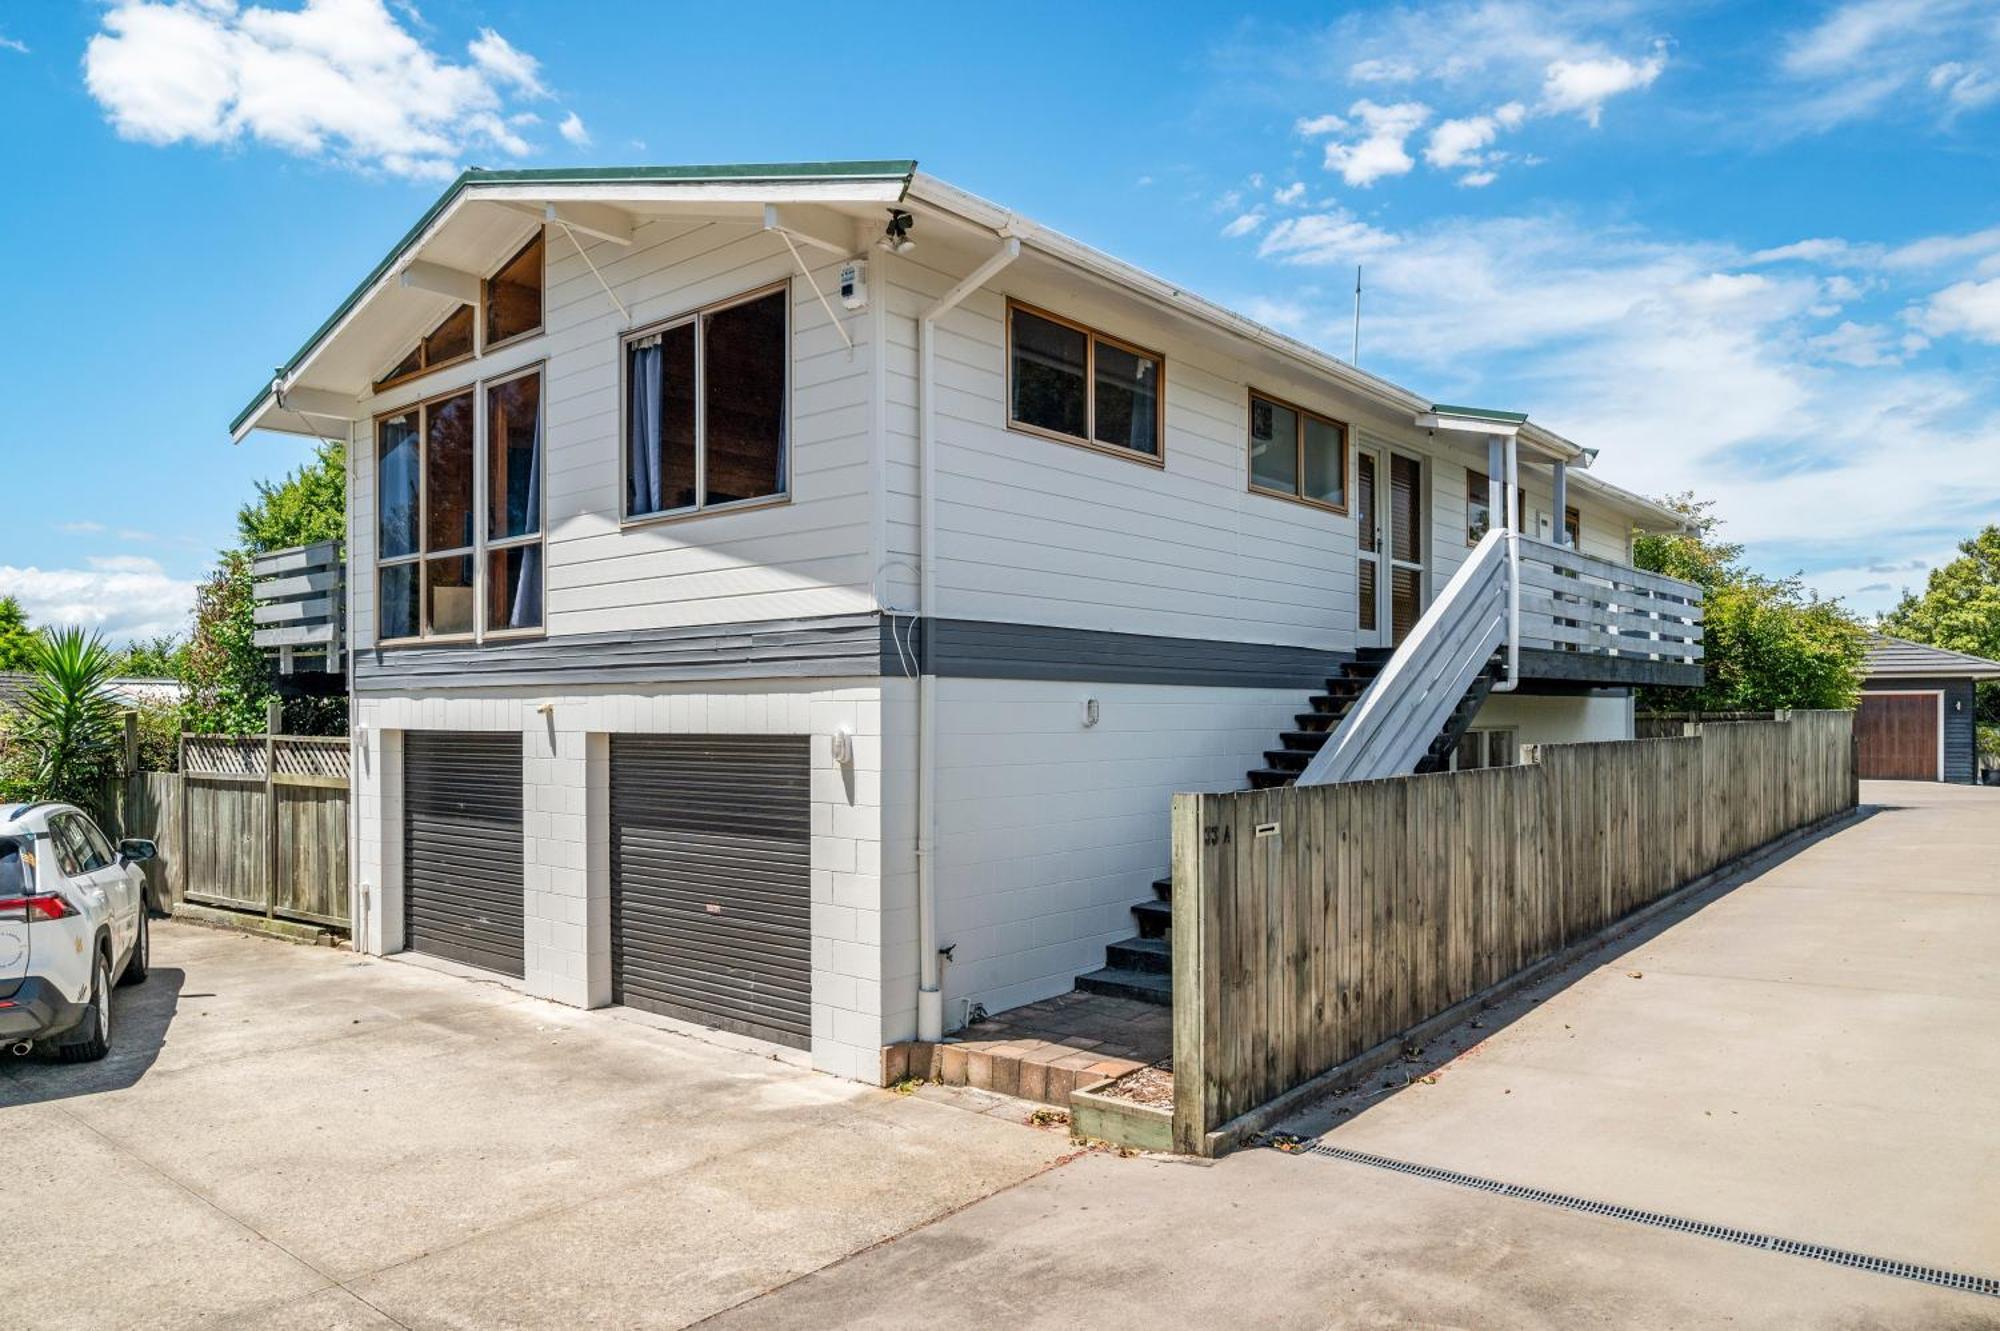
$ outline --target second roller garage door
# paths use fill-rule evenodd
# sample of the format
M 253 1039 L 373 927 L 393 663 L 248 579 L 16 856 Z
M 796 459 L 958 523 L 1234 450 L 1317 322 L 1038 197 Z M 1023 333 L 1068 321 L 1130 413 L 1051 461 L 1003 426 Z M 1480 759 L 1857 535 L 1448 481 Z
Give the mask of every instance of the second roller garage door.
M 804 736 L 617 736 L 611 742 L 613 1000 L 643 1009 L 800 1048 L 809 1048 L 811 1024 L 809 747 Z
M 458 961 L 516 977 L 523 976 L 524 860 L 521 739 L 517 733 L 413 732 L 404 735 L 403 785 L 405 945 L 412 951 Z

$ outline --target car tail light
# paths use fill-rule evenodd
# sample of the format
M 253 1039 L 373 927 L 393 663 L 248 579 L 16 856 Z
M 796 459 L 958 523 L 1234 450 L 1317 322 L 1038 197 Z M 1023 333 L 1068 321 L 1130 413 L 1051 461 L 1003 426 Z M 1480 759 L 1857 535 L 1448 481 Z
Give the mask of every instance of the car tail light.
M 0 899 L 0 919 L 21 919 L 30 922 L 46 922 L 58 920 L 79 913 L 65 898 L 55 894 L 38 894 Z

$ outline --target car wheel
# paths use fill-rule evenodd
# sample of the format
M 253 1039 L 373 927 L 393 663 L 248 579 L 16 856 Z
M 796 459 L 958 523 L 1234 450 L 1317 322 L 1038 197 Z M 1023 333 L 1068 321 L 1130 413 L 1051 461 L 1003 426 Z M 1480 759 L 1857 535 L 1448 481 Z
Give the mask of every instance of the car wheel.
M 100 1060 L 108 1053 L 111 1042 L 111 987 L 109 961 L 100 950 L 93 966 L 91 1001 L 81 1028 L 83 1033 L 77 1040 L 57 1046 L 56 1057 L 60 1063 L 74 1063 Z
M 127 985 L 141 983 L 146 979 L 149 970 L 150 928 L 148 913 L 142 903 L 138 923 L 138 932 L 124 972 L 118 983 Z

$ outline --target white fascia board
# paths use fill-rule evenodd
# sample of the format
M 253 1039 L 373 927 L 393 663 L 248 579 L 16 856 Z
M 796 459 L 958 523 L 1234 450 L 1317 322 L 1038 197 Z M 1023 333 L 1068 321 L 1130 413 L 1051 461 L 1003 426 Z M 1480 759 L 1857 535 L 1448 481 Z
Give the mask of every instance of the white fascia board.
M 1492 437 L 1514 437 L 1524 428 L 1523 423 L 1501 422 L 1475 417 L 1466 417 L 1428 412 L 1415 415 L 1414 422 L 1419 428 L 1469 433 Z
M 536 202 L 541 203 L 593 202 L 616 206 L 620 204 L 728 203 L 809 202 L 844 203 L 896 202 L 903 196 L 901 181 L 771 181 L 542 183 L 533 182 L 470 185 L 464 195 L 471 200 Z

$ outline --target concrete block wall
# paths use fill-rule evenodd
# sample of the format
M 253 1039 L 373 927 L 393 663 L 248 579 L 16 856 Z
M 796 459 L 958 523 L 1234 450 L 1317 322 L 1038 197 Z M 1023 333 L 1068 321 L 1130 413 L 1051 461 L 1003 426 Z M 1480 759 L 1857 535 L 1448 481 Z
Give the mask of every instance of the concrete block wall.
M 882 703 L 876 680 L 818 682 L 810 690 L 780 682 L 717 683 L 648 692 L 613 687 L 557 693 L 518 689 L 443 694 L 359 696 L 355 712 L 362 753 L 355 781 L 357 946 L 376 954 L 401 950 L 401 736 L 409 730 L 515 731 L 523 737 L 525 992 L 584 1008 L 610 999 L 609 737 L 615 733 L 806 734 L 811 740 L 813 1066 L 838 1075 L 876 1081 L 883 1043 Z M 843 767 L 833 762 L 833 736 L 844 729 L 853 735 L 853 763 Z

